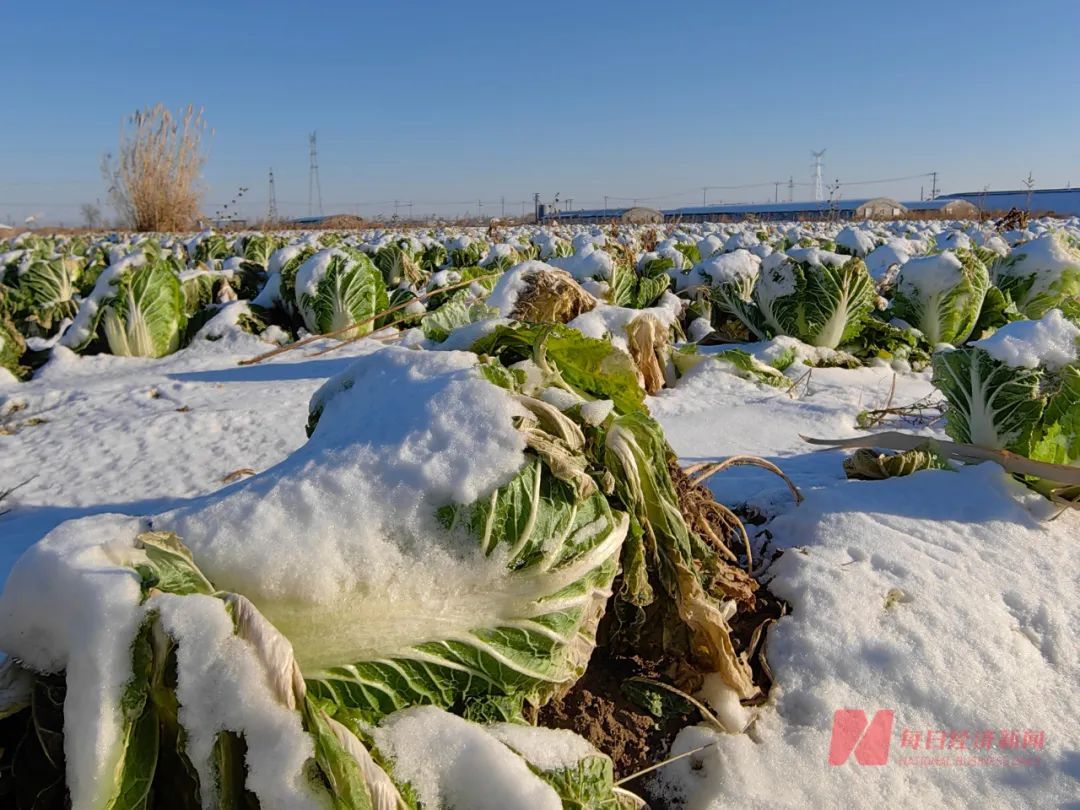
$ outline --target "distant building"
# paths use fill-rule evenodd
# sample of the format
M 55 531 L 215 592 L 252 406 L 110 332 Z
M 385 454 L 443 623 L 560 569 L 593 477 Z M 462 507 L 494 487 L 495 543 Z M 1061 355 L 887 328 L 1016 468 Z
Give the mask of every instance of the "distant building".
M 856 207 L 854 216 L 858 219 L 890 219 L 899 217 L 906 212 L 904 204 L 887 197 L 877 197 L 865 201 Z
M 856 219 L 901 216 L 905 210 L 899 202 L 886 198 L 861 198 L 826 201 L 815 201 L 699 206 L 687 207 L 663 211 L 665 219 L 693 222 L 743 220 L 774 221 L 825 220 L 834 217 L 841 219 Z
M 664 220 L 664 213 L 656 209 L 644 207 L 631 207 L 622 212 L 619 218 L 619 221 L 630 224 L 651 224 L 662 223 Z
M 629 224 L 652 224 L 665 222 L 665 212 L 652 208 L 637 206 L 626 208 L 590 209 L 563 211 L 552 210 L 541 204 L 539 211 L 541 221 L 562 221 L 578 223 L 602 223 L 614 221 Z
M 975 219 L 979 217 L 980 213 L 978 206 L 964 199 L 954 198 L 939 198 L 931 200 L 912 201 L 902 203 L 909 212 L 917 216 L 938 217 L 957 219 Z
M 1030 194 L 1030 205 L 1031 213 L 1036 215 L 1053 214 L 1064 216 L 1080 215 L 1080 188 L 1035 189 Z M 1029 203 L 1029 193 L 1026 189 L 1005 191 L 966 192 L 943 195 L 944 198 L 966 200 L 985 212 L 1005 212 L 1013 208 L 1027 211 Z

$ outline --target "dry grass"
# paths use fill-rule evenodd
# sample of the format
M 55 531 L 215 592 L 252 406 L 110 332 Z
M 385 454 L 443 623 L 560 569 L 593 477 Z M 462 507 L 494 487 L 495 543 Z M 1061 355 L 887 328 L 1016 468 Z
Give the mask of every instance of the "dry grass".
M 196 110 L 190 105 L 176 115 L 160 104 L 136 112 L 125 121 L 121 129 L 117 156 L 106 155 L 102 163 L 102 171 L 106 181 L 111 202 L 127 226 L 137 231 L 181 231 L 191 229 L 198 219 L 201 194 L 199 178 L 205 159 L 202 149 L 202 137 L 206 129 L 201 110 Z
M 567 323 L 581 314 L 592 310 L 596 305 L 596 300 L 579 286 L 570 274 L 562 269 L 536 271 L 526 278 L 526 287 L 518 296 L 511 318 L 515 320 L 534 323 Z

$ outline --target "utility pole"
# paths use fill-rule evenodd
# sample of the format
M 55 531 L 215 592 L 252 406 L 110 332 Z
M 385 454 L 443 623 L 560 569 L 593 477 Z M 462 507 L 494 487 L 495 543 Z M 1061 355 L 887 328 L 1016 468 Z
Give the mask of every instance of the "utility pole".
M 794 185 L 793 175 L 789 175 L 788 188 L 788 202 L 793 202 L 794 194 Z
M 316 210 L 319 216 L 323 216 L 323 210 L 321 196 L 321 188 L 317 158 L 317 133 L 313 131 L 309 136 L 309 185 L 308 216 L 314 215 Z M 317 209 L 313 206 L 317 200 Z
M 413 208 L 413 202 L 409 201 L 407 204 L 409 214 L 409 218 L 410 222 L 412 220 Z
M 702 187 L 703 194 L 702 203 L 703 207 L 707 206 L 707 193 L 708 187 Z
M 505 220 L 505 196 L 500 196 L 500 218 Z
M 608 211 L 609 205 L 608 200 L 609 202 L 609 196 L 604 194 L 604 215 L 606 218 Z
M 269 173 L 269 180 L 268 211 L 267 218 L 269 223 L 276 223 L 279 218 L 277 207 L 274 174 L 271 166 Z
M 774 181 L 774 203 L 778 203 L 778 191 L 781 181 Z
M 930 199 L 932 200 L 937 198 L 938 193 L 937 184 L 937 177 L 938 173 L 934 171 L 930 173 L 932 178 L 932 186 Z
M 540 195 L 539 193 L 534 193 L 534 221 L 539 224 L 539 217 Z
M 394 214 L 393 216 L 395 220 L 398 218 L 399 201 L 394 199 L 393 203 L 394 209 Z
M 572 211 L 573 209 L 573 205 L 572 207 L 573 200 L 572 198 L 568 198 L 566 202 L 566 207 L 564 210 L 568 211 Z

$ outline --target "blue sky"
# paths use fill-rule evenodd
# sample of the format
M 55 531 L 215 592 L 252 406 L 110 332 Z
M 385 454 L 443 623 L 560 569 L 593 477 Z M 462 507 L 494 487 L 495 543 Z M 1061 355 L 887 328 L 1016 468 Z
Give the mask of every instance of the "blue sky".
M 205 176 L 207 213 L 248 185 L 247 215 L 265 212 L 268 168 L 274 168 L 280 210 L 299 215 L 307 210 L 307 133 L 317 129 L 324 210 L 372 214 L 393 212 L 392 200 L 414 201 L 414 213 L 474 213 L 481 198 L 485 215 L 497 213 L 501 197 L 514 212 L 534 193 L 573 199 L 575 207 L 627 203 L 631 197 L 659 207 L 701 201 L 701 187 L 810 180 L 810 149 L 827 148 L 825 180 L 856 181 L 938 172 L 941 191 L 1017 187 L 1030 170 L 1039 188 L 1080 182 L 1079 2 L 1058 2 L 675 2 L 340 2 L 10 2 L 0 4 L 5 36 L 0 58 L 3 115 L 0 129 L 0 219 L 17 219 L 43 210 L 50 221 L 78 221 L 78 204 L 104 197 L 99 158 L 114 146 L 124 114 L 154 102 L 201 105 L 213 131 Z M 917 197 L 927 178 L 895 183 L 842 187 L 844 196 Z M 709 192 L 709 202 L 772 198 L 774 186 Z

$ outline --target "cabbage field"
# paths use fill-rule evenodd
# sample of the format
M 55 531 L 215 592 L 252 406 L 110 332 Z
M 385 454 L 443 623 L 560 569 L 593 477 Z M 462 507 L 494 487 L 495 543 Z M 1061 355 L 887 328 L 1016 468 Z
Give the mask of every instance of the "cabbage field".
M 1077 796 L 1080 700 L 1080 578 L 1080 220 L 1037 219 L 1011 230 L 986 222 L 719 223 L 240 233 L 52 235 L 30 232 L 0 242 L 0 691 L 0 806 L 16 808 L 454 808 L 458 810 L 894 806 L 1064 806 Z M 839 724 L 845 709 L 888 723 L 880 762 Z

